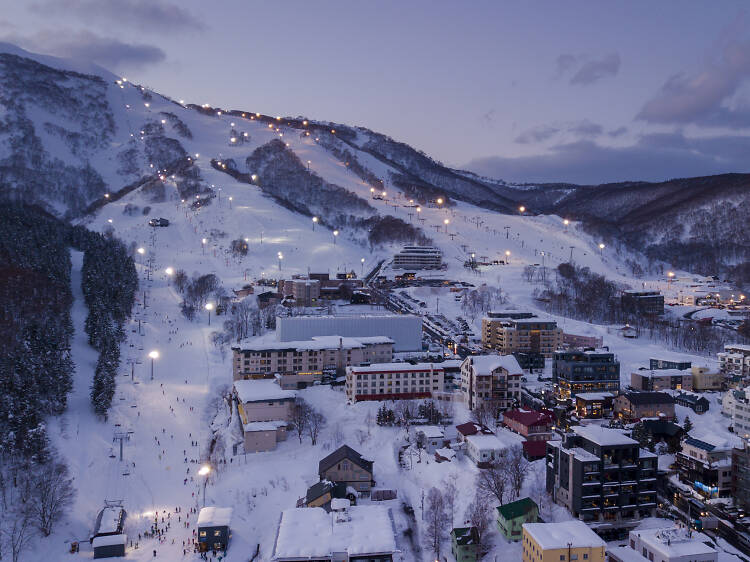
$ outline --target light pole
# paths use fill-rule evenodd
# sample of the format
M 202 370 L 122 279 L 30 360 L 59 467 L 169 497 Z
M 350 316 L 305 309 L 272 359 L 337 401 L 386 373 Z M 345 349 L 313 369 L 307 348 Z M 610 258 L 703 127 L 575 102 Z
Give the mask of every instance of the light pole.
M 336 244 L 336 239 L 339 234 L 339 232 L 338 230 L 334 230 L 333 233 L 333 242 L 335 246 Z
M 213 303 L 209 303 L 211 302 L 207 303 L 206 302 L 205 309 L 207 310 L 208 314 L 208 324 L 210 327 L 211 323 L 211 309 L 212 311 L 214 307 Z
M 569 224 L 570 221 L 568 219 L 564 219 L 563 222 L 564 228 L 565 226 L 565 230 L 567 233 L 567 228 Z
M 510 258 L 511 252 L 508 250 L 505 251 L 506 259 L 506 264 L 509 264 L 510 262 Z
M 375 188 L 373 187 L 370 188 L 371 198 L 374 198 L 375 190 Z
M 519 207 L 519 211 L 522 215 L 526 210 L 525 205 L 524 207 L 523 205 Z
M 159 353 L 156 349 L 148 353 L 148 355 L 151 360 L 151 380 L 154 380 L 154 360 L 158 358 L 159 358 Z
M 211 471 L 210 465 L 206 464 L 201 467 L 198 472 L 198 475 L 204 477 L 203 486 L 203 507 L 205 507 L 205 499 L 206 487 L 209 475 Z
M 283 254 L 282 252 L 278 252 L 277 256 L 278 258 L 278 266 L 280 272 L 281 270 L 281 263 L 283 258 Z
M 205 246 L 207 242 L 207 240 L 208 239 L 204 238 L 202 240 L 202 254 L 205 255 Z
M 600 256 L 603 256 L 603 249 L 605 248 L 605 244 L 604 243 L 600 243 L 598 246 L 600 251 Z
M 668 288 L 671 288 L 671 284 L 673 279 L 675 275 L 675 273 L 671 271 L 670 270 L 667 274 L 668 278 Z
M 308 173 L 310 171 L 310 167 L 311 161 L 309 160 L 307 160 L 307 169 Z
M 317 216 L 313 216 L 315 217 L 312 217 L 313 229 L 314 232 L 315 230 L 315 226 L 316 224 L 319 220 Z
M 445 220 L 444 218 L 445 231 L 446 235 L 448 232 L 448 225 L 450 222 L 450 220 L 446 218 Z
M 232 205 L 233 197 L 231 196 L 228 198 L 230 206 L 230 210 L 232 209 Z
M 363 277 L 363 271 L 365 262 L 365 258 L 361 258 L 361 277 Z

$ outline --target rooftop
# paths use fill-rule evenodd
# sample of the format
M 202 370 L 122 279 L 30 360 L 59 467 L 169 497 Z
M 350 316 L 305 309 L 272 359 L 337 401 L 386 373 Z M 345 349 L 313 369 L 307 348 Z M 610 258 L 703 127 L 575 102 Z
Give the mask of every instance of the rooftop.
M 511 374 L 518 374 L 523 372 L 516 358 L 512 355 L 479 355 L 467 357 L 479 375 L 486 375 L 490 374 L 495 370 L 502 367 Z
M 388 509 L 382 506 L 370 505 L 348 507 L 344 512 L 327 513 L 321 508 L 298 508 L 283 510 L 274 547 L 274 559 L 314 559 L 329 558 L 333 552 L 345 552 L 352 556 L 360 556 L 370 554 L 389 554 L 397 551 L 393 527 Z
M 281 427 L 286 426 L 290 423 L 282 420 L 273 420 L 271 421 L 263 421 L 249 422 L 244 424 L 243 428 L 245 432 L 274 431 Z
M 256 380 L 240 380 L 234 382 L 234 387 L 240 402 L 244 403 L 249 402 L 255 402 L 269 400 L 275 400 L 294 399 L 297 393 L 292 390 L 284 390 L 273 379 L 258 379 Z
M 352 373 L 388 372 L 403 372 L 424 371 L 428 371 L 432 370 L 437 371 L 443 371 L 443 366 L 439 363 L 421 363 L 413 364 L 402 362 L 400 363 L 376 363 L 366 366 L 355 366 L 349 367 Z
M 416 433 L 422 433 L 428 438 L 444 438 L 444 433 L 443 429 L 437 426 L 427 425 L 425 426 L 419 426 L 415 428 Z
M 639 536 L 641 540 L 650 545 L 653 550 L 659 552 L 663 557 L 668 558 L 686 557 L 700 555 L 717 553 L 714 549 L 703 542 L 711 540 L 705 535 L 697 532 L 689 532 L 686 528 L 670 527 L 670 528 L 654 529 L 640 529 L 630 532 Z
M 127 535 L 123 534 L 115 534 L 109 535 L 99 536 L 95 537 L 92 542 L 92 547 L 95 548 L 117 545 L 127 545 Z
M 506 520 L 510 520 L 526 514 L 536 508 L 538 509 L 537 504 L 530 498 L 526 497 L 516 501 L 499 506 L 496 508 L 499 514 Z
M 544 411 L 518 409 L 506 411 L 503 415 L 503 418 L 516 421 L 526 426 L 529 426 L 542 423 L 552 423 L 552 418 L 551 413 Z
M 657 392 L 647 391 L 639 392 L 627 391 L 622 394 L 627 400 L 633 404 L 639 405 L 648 404 L 673 404 L 675 401 L 672 396 L 664 392 Z
M 232 513 L 232 507 L 219 507 L 211 506 L 202 508 L 199 513 L 197 523 L 198 527 L 208 527 L 229 526 L 231 521 Z
M 465 437 L 466 441 L 471 443 L 479 449 L 486 449 L 499 450 L 514 446 L 522 446 L 523 438 L 516 434 L 507 430 L 499 429 L 496 434 L 479 434 L 469 435 Z
M 647 369 L 639 370 L 632 373 L 643 377 L 647 378 L 660 377 L 690 377 L 692 376 L 690 371 L 675 369 L 657 369 L 653 370 Z
M 372 472 L 373 468 L 373 461 L 364 459 L 361 454 L 347 445 L 342 445 L 338 449 L 322 459 L 319 463 L 319 475 L 335 464 L 345 459 L 349 460 L 367 471 Z
M 605 428 L 593 425 L 588 426 L 576 426 L 572 428 L 573 432 L 580 436 L 601 446 L 624 445 L 633 445 L 639 443 L 625 435 L 620 430 Z
M 614 398 L 614 394 L 610 392 L 589 392 L 585 393 L 577 393 L 575 397 L 582 400 L 586 401 L 605 400 L 609 398 Z
M 383 336 L 346 337 L 337 335 L 315 336 L 308 340 L 276 341 L 274 333 L 270 333 L 242 343 L 235 347 L 243 351 L 292 350 L 314 350 L 337 349 L 341 347 L 346 349 L 361 348 L 368 345 L 394 343 L 391 338 Z
M 584 523 L 578 520 L 573 520 L 557 523 L 527 523 L 522 526 L 524 530 L 543 550 L 554 549 L 567 549 L 569 544 L 572 548 L 589 547 L 605 547 L 606 543 Z

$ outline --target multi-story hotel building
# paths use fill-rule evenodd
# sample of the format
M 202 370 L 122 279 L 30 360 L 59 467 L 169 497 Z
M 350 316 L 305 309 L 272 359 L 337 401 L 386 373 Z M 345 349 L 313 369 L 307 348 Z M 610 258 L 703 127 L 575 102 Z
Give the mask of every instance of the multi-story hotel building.
M 547 321 L 535 318 L 523 319 L 485 317 L 482 321 L 482 343 L 483 347 L 496 350 L 503 355 L 519 352 L 542 354 L 545 358 L 551 358 L 556 350 L 563 345 L 563 330 L 557 327 L 556 321 Z
M 563 398 L 575 397 L 578 393 L 601 392 L 618 392 L 620 385 L 620 364 L 616 359 L 614 354 L 609 352 L 589 350 L 585 351 L 573 350 L 571 351 L 558 351 L 554 352 L 553 371 L 553 381 L 556 385 L 557 395 Z
M 391 400 L 429 398 L 434 393 L 442 393 L 444 386 L 444 372 L 440 364 L 426 363 L 413 364 L 405 363 L 378 363 L 365 366 L 351 366 L 346 368 L 346 380 L 345 387 L 347 399 L 351 402 L 370 400 Z
M 417 246 L 406 246 L 398 253 L 394 255 L 392 265 L 393 269 L 440 269 L 442 265 L 442 253 L 440 249 L 435 247 Z
M 654 516 L 656 509 L 657 456 L 639 447 L 638 442 L 628 437 L 618 430 L 594 426 L 575 426 L 572 433 L 564 435 L 562 441 L 547 441 L 547 474 L 546 487 L 556 503 L 563 505 L 576 517 L 587 522 L 599 522 L 600 535 L 620 535 L 623 529 L 636 526 L 637 519 Z
M 468 356 L 461 365 L 461 390 L 465 403 L 470 410 L 476 408 L 482 401 L 493 402 L 501 412 L 520 404 L 521 380 L 523 372 L 517 360 L 511 355 L 482 355 L 480 356 Z
M 323 371 L 329 370 L 333 371 L 342 369 L 348 366 L 391 361 L 393 357 L 393 340 L 384 336 L 356 337 L 318 336 L 309 340 L 281 342 L 264 337 L 233 347 L 233 380 L 264 378 L 270 378 L 277 374 L 291 376 L 322 375 Z

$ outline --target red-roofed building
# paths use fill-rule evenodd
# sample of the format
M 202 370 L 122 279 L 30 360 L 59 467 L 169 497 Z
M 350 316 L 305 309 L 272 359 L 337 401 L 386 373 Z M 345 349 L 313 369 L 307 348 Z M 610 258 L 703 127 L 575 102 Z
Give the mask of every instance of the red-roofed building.
M 543 410 L 539 411 L 535 410 L 516 409 L 507 411 L 503 415 L 503 424 L 513 431 L 525 437 L 529 441 L 548 441 L 551 437 L 551 429 L 554 423 L 552 412 L 548 410 Z
M 522 444 L 524 456 L 525 456 L 527 460 L 531 461 L 543 458 L 546 456 L 546 440 L 539 440 L 535 441 L 524 441 Z
M 467 422 L 456 426 L 457 432 L 457 439 L 459 442 L 463 442 L 467 436 L 479 434 L 483 434 L 490 435 L 494 434 L 490 429 L 480 424 L 472 422 Z

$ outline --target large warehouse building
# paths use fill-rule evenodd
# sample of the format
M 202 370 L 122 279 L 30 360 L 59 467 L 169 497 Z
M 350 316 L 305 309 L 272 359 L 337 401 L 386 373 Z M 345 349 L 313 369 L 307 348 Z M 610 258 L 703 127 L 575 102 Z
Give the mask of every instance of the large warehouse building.
M 420 351 L 422 347 L 422 317 L 411 315 L 369 314 L 367 315 L 337 316 L 312 316 L 276 317 L 276 335 L 279 342 L 302 340 L 307 340 L 316 336 L 343 335 L 351 337 L 386 336 L 392 339 L 394 343 L 393 352 Z

